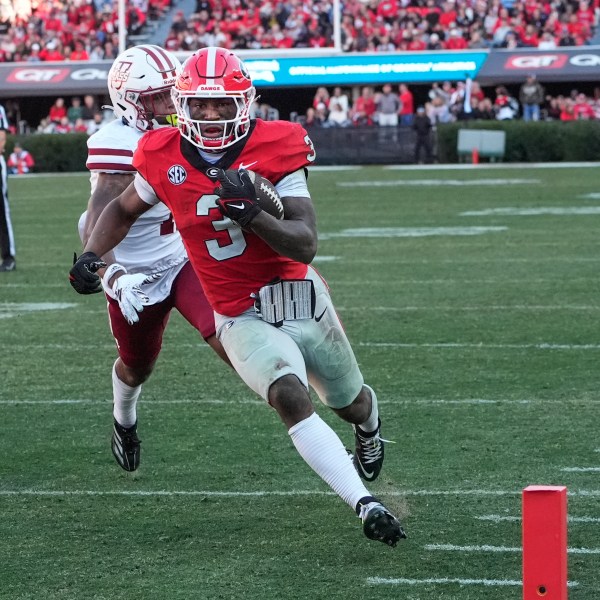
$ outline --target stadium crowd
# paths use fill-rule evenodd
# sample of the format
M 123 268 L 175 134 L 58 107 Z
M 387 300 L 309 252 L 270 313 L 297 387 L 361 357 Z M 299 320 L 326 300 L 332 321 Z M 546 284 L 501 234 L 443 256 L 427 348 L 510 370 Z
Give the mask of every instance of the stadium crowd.
M 600 0 L 425 0 L 344 0 L 342 4 L 341 41 L 343 50 L 349 52 L 378 52 L 530 47 L 546 49 L 587 44 L 593 35 L 600 15 Z M 288 0 L 281 2 L 258 0 L 196 0 L 194 13 L 187 15 L 179 9 L 171 17 L 172 0 L 128 0 L 126 14 L 127 35 L 141 35 L 149 22 L 170 18 L 170 31 L 166 40 L 152 40 L 172 51 L 192 51 L 205 46 L 216 45 L 235 49 L 296 48 L 333 47 L 332 4 L 330 0 Z M 118 46 L 117 4 L 115 0 L 20 0 L 14 3 L 3 0 L 0 4 L 0 62 L 114 59 Z

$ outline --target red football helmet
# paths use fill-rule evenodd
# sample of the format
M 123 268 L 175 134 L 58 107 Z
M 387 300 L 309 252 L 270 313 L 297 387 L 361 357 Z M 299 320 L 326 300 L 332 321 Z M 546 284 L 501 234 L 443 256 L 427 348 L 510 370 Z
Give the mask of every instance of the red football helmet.
M 247 69 L 241 60 L 229 50 L 219 47 L 208 47 L 199 50 L 186 60 L 171 92 L 178 118 L 178 126 L 182 136 L 201 149 L 215 151 L 224 150 L 246 136 L 249 130 L 250 110 L 256 92 Z M 220 121 L 204 121 L 191 119 L 188 103 L 192 98 L 230 98 L 234 100 L 237 110 L 234 118 Z M 222 127 L 221 135 L 208 137 L 202 135 L 202 126 L 217 125 Z

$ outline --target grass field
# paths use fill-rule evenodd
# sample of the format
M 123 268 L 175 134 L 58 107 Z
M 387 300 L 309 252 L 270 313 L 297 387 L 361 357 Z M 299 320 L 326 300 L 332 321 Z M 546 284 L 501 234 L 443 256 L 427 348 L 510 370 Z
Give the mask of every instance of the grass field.
M 219 361 L 177 314 L 172 318 L 157 369 L 145 387 L 138 410 L 143 465 L 132 475 L 116 466 L 108 448 L 112 424 L 110 371 L 115 355 L 102 296 L 78 297 L 66 282 L 73 251 L 79 249 L 75 226 L 87 200 L 88 178 L 82 175 L 10 179 L 9 188 L 18 248 L 17 272 L 0 274 L 0 423 L 0 540 L 0 598 L 15 599 L 295 599 L 513 600 L 521 598 L 521 490 L 529 484 L 566 485 L 569 491 L 569 597 L 573 600 L 599 600 L 600 580 L 599 292 L 600 184 L 596 168 L 481 168 L 455 170 L 371 168 L 315 171 L 309 176 L 322 234 L 316 266 L 326 278 L 367 380 L 378 392 L 388 447 L 384 472 L 371 489 L 402 515 L 409 537 L 394 550 L 364 538 L 357 517 L 303 464 L 277 417 Z M 351 446 L 351 429 L 315 402 L 318 411 Z

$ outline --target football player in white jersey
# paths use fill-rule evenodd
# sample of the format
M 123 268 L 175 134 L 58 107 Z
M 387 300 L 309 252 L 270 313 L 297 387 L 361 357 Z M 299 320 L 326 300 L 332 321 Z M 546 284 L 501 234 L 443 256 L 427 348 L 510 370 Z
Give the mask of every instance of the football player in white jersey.
M 161 348 L 163 334 L 172 308 L 176 308 L 188 322 L 196 328 L 207 342 L 224 361 L 230 362 L 215 334 L 214 315 L 188 259 L 180 236 L 174 225 L 170 212 L 164 204 L 158 204 L 137 220 L 124 240 L 108 255 L 102 257 L 107 266 L 97 272 L 103 279 L 85 293 L 104 290 L 107 296 L 110 325 L 118 350 L 118 357 L 112 369 L 114 423 L 111 448 L 117 463 L 128 472 L 138 468 L 140 460 L 140 441 L 137 435 L 137 415 L 136 406 L 143 384 L 151 374 Z M 91 195 L 86 212 L 80 217 L 79 230 L 84 246 L 103 208 L 132 182 L 135 171 L 131 160 L 139 140 L 145 132 L 159 127 L 176 125 L 175 111 L 171 98 L 170 90 L 182 66 L 173 54 L 155 45 L 140 45 L 127 50 L 116 58 L 108 74 L 108 87 L 116 119 L 88 138 L 87 166 L 91 173 Z

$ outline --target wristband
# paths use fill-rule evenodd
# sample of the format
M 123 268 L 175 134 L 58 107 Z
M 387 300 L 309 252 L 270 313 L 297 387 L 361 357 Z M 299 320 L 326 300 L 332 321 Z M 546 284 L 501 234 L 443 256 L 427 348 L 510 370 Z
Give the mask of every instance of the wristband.
M 121 265 L 117 263 L 113 263 L 106 268 L 105 273 L 103 277 L 103 282 L 107 288 L 111 288 L 110 284 L 110 280 L 116 273 L 122 271 L 125 275 L 127 272 L 126 268 Z

